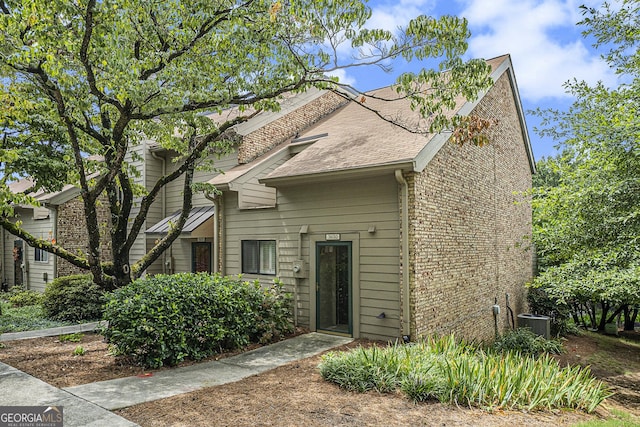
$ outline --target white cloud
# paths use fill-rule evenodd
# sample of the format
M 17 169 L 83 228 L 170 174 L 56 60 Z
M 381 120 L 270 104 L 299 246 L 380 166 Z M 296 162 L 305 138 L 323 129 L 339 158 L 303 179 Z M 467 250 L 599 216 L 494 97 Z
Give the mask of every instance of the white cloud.
M 467 0 L 459 14 L 468 19 L 472 35 L 469 45 L 469 56 L 489 58 L 510 53 L 513 60 L 521 95 L 531 101 L 537 101 L 541 99 L 567 96 L 564 92 L 563 86 L 565 82 L 574 78 L 592 83 L 601 80 L 608 84 L 615 82 L 615 76 L 608 67 L 581 37 L 579 28 L 574 24 L 580 20 L 579 5 L 575 0 L 523 0 L 515 2 L 511 0 Z
M 369 28 L 382 29 L 396 33 L 399 27 L 406 27 L 410 20 L 421 14 L 429 14 L 433 9 L 435 4 L 435 0 L 401 0 L 397 1 L 389 0 L 376 0 L 368 2 L 372 10 L 372 15 L 364 27 Z M 361 75 L 362 70 L 356 69 L 349 71 L 342 69 L 330 74 L 336 75 L 340 78 L 340 82 L 356 87 L 356 81 L 355 74 Z M 337 48 L 338 57 L 351 59 L 354 55 L 358 56 L 351 48 L 348 43 L 344 43 Z M 387 75 L 385 79 L 375 83 L 370 83 L 365 85 L 369 90 L 373 87 L 380 87 L 391 83 L 392 79 Z M 369 77 L 374 76 L 380 76 L 379 70 L 373 70 L 369 73 Z M 385 61 L 385 65 L 392 65 L 389 61 Z M 368 77 L 363 80 L 369 80 Z
M 348 85 L 354 87 L 356 87 L 356 80 L 353 76 L 349 75 L 345 69 L 338 69 L 327 73 L 329 76 L 334 77 L 338 77 L 339 81 L 339 83 Z
M 398 27 L 403 27 L 407 25 L 411 19 L 421 14 L 429 14 L 434 8 L 434 0 L 401 0 L 387 3 L 385 2 L 369 2 L 372 9 L 372 15 L 370 19 L 367 23 L 367 28 L 375 28 L 384 29 L 390 31 L 396 31 Z

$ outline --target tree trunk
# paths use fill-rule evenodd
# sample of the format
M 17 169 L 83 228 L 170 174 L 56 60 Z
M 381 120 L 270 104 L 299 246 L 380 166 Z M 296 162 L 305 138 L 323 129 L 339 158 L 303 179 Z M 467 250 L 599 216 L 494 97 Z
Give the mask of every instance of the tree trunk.
M 609 315 L 606 321 L 606 323 L 613 323 L 617 320 L 615 318 L 624 310 L 626 310 L 628 306 L 627 305 L 623 305 L 619 307 L 610 315 Z
M 581 321 L 581 316 L 579 316 L 579 312 L 581 311 L 581 308 L 579 304 L 573 304 L 572 310 L 571 311 L 571 315 L 573 320 L 576 325 L 580 326 L 584 326 L 584 322 Z
M 609 310 L 609 304 L 603 301 L 601 303 L 602 311 L 601 318 L 597 329 L 600 331 L 604 331 L 605 329 L 605 325 L 607 322 L 607 317 Z M 594 323 L 595 321 L 595 309 L 594 310 Z M 594 307 L 595 308 L 595 304 Z
M 626 305 L 624 311 L 624 331 L 634 331 L 635 326 L 635 322 L 638 315 L 638 308 L 631 309 L 628 305 Z

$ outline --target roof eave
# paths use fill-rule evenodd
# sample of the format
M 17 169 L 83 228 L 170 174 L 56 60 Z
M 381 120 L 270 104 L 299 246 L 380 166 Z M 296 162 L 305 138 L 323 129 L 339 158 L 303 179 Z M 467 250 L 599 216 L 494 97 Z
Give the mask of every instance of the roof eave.
M 303 174 L 286 176 L 267 177 L 259 179 L 259 182 L 268 186 L 273 187 L 313 182 L 317 183 L 334 181 L 348 179 L 358 179 L 387 174 L 399 169 L 406 171 L 412 171 L 415 167 L 415 163 L 411 159 L 390 163 L 365 167 L 344 169 L 318 173 Z
M 74 186 L 70 186 L 69 188 L 64 189 L 57 193 L 50 194 L 46 194 L 38 198 L 39 203 L 55 206 L 59 206 L 78 196 L 81 192 L 80 188 Z

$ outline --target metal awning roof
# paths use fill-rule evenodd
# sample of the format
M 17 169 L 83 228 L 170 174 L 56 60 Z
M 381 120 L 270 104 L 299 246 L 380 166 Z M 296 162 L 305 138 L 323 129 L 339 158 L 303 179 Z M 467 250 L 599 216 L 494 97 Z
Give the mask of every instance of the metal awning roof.
M 193 232 L 201 226 L 208 220 L 213 217 L 215 210 L 213 206 L 207 207 L 197 207 L 192 209 L 186 221 L 181 234 L 189 234 Z M 181 212 L 177 211 L 146 230 L 146 234 L 167 234 L 170 228 L 170 225 L 178 220 Z

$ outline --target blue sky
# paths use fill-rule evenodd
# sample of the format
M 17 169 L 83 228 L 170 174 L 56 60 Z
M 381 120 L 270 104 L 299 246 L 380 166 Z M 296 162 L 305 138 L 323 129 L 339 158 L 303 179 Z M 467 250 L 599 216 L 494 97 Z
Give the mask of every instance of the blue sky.
M 469 42 L 468 57 L 490 58 L 506 54 L 511 54 L 531 141 L 536 159 L 554 154 L 555 141 L 540 138 L 534 130 L 539 120 L 526 111 L 538 108 L 555 108 L 564 110 L 571 104 L 572 98 L 564 92 L 563 84 L 574 78 L 592 83 L 602 81 L 608 86 L 616 85 L 616 76 L 591 46 L 590 40 L 584 39 L 581 33 L 583 29 L 575 24 L 582 19 L 579 5 L 599 6 L 602 2 L 589 0 L 370 0 L 368 4 L 373 10 L 370 26 L 392 30 L 405 25 L 411 18 L 421 14 L 436 16 L 449 14 L 466 17 L 472 34 Z M 366 72 L 350 71 L 340 77 L 362 91 L 391 84 L 395 77 L 408 66 L 398 63 L 390 75 L 368 69 Z M 417 69 L 420 63 L 408 65 Z

